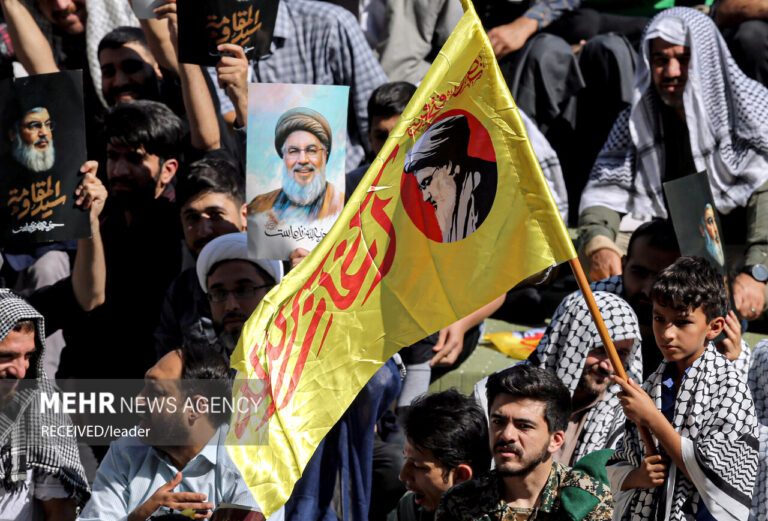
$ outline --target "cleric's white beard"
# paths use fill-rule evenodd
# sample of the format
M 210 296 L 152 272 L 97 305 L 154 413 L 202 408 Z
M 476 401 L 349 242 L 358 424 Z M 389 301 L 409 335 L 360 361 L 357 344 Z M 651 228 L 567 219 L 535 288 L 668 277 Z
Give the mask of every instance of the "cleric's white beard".
M 47 149 L 40 151 L 35 149 L 34 145 L 28 145 L 23 142 L 17 134 L 17 138 L 13 140 L 12 155 L 16 161 L 23 165 L 30 170 L 36 172 L 42 172 L 51 169 L 55 160 L 55 154 L 52 141 L 50 139 Z
M 286 166 L 284 170 L 282 190 L 293 203 L 300 206 L 307 206 L 313 203 L 323 192 L 326 186 L 325 164 L 321 168 L 317 169 L 315 174 L 310 183 L 306 185 L 302 185 L 297 182 Z

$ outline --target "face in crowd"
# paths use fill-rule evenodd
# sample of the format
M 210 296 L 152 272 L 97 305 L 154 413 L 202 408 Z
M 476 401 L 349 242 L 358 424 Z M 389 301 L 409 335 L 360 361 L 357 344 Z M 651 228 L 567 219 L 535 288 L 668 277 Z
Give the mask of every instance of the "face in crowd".
M 104 48 L 99 52 L 99 57 L 102 79 L 102 92 L 107 103 L 112 106 L 122 101 L 131 101 L 143 99 L 157 100 L 159 96 L 159 80 L 162 76 L 159 66 L 149 50 L 138 41 L 126 43 L 116 49 Z
M 494 398 L 489 409 L 490 417 L 489 435 L 492 453 L 499 475 L 506 477 L 518 476 L 522 477 L 526 476 L 557 452 L 564 441 L 564 432 L 560 430 L 550 432 L 545 415 L 546 402 L 525 398 L 518 398 L 506 393 L 501 393 Z
M 633 243 L 631 249 L 623 259 L 623 273 L 624 297 L 634 310 L 641 325 L 651 326 L 652 309 L 651 290 L 658 273 L 668 266 L 674 263 L 679 256 L 679 251 L 667 251 L 651 246 L 651 240 L 649 236 L 639 236 Z
M 207 277 L 208 293 L 213 323 L 218 329 L 226 333 L 231 345 L 227 346 L 229 350 L 234 347 L 241 334 L 243 326 L 258 305 L 276 283 L 262 270 L 250 261 L 238 260 L 223 261 Z
M 224 234 L 246 231 L 245 206 L 237 204 L 228 194 L 213 192 L 203 192 L 188 200 L 181 209 L 181 219 L 185 241 L 190 250 L 196 258 L 204 246 L 213 239 Z
M 612 383 L 610 378 L 615 372 L 613 365 L 604 348 L 601 346 L 590 350 L 585 359 L 583 371 L 576 390 L 575 394 L 581 391 L 587 396 L 596 398 L 602 394 Z M 613 342 L 623 366 L 626 366 L 634 343 L 634 339 L 626 339 Z
M 416 444 L 407 436 L 403 450 L 405 462 L 399 474 L 399 479 L 406 484 L 406 488 L 414 494 L 414 502 L 431 513 L 436 510 L 443 493 L 454 485 L 471 478 L 471 471 L 468 464 L 462 464 L 455 468 L 449 469 L 438 460 L 431 451 Z
M 291 201 L 298 205 L 306 206 L 311 204 L 324 192 L 326 185 L 326 166 L 328 154 L 321 142 L 315 134 L 302 130 L 298 130 L 291 133 L 286 139 L 283 146 L 283 157 L 285 168 L 283 180 L 283 190 Z
M 663 103 L 672 108 L 681 110 L 684 108 L 683 101 L 683 95 L 688 77 L 688 70 L 690 58 L 690 49 L 681 45 L 675 45 L 660 38 L 656 38 L 650 41 L 650 61 L 653 84 Z
M 23 321 L 7 334 L 0 344 L 0 404 L 12 398 L 18 386 L 19 381 L 25 378 L 30 368 L 31 362 L 36 350 L 35 336 L 36 332 L 34 322 L 30 321 Z
M 161 160 L 159 156 L 147 152 L 143 145 L 135 148 L 113 143 L 107 143 L 107 174 L 109 182 L 110 196 L 116 203 L 133 205 L 157 198 L 161 195 L 175 174 L 178 164 L 176 159 Z
M 38 5 L 44 17 L 56 27 L 65 33 L 71 35 L 76 35 L 84 32 L 87 15 L 85 0 L 38 0 Z

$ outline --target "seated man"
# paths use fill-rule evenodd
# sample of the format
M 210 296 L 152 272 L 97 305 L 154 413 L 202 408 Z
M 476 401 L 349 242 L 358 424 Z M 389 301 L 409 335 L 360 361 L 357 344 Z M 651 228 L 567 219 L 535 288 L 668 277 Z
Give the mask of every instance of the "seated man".
M 756 319 L 765 308 L 767 237 L 764 220 L 757 217 L 768 202 L 768 145 L 762 137 L 768 129 L 768 124 L 754 108 L 768 103 L 768 89 L 746 77 L 730 58 L 730 54 L 712 21 L 703 14 L 689 8 L 674 8 L 657 15 L 648 26 L 641 48 L 642 58 L 637 67 L 633 104 L 620 114 L 594 165 L 580 204 L 580 239 L 584 254 L 589 258 L 591 278 L 598 279 L 621 273 L 620 253 L 614 242 L 621 214 L 631 214 L 639 220 L 668 215 L 661 183 L 704 170 L 708 172 L 717 211 L 728 213 L 736 207 L 746 207 L 747 246 L 743 272 L 733 279 L 733 294 L 736 307 L 743 318 Z M 727 93 L 723 85 L 731 86 Z
M 609 487 L 585 473 L 553 461 L 553 456 L 563 445 L 570 412 L 570 398 L 568 390 L 554 374 L 544 369 L 520 364 L 489 376 L 487 387 L 490 422 L 489 436 L 495 467 L 489 474 L 457 485 L 444 494 L 437 511 L 436 520 L 532 519 L 610 520 L 613 513 L 613 503 Z M 590 497 L 592 507 L 577 514 L 575 509 L 570 510 L 560 498 L 564 488 L 577 489 Z M 586 502 L 576 502 L 582 508 Z
M 556 374 L 569 390 L 571 406 L 571 412 L 565 435 L 565 442 L 554 455 L 555 461 L 567 465 L 572 465 L 587 454 L 606 448 L 613 448 L 623 432 L 625 420 L 617 395 L 621 388 L 609 379 L 616 372 L 606 353 L 585 301 L 580 292 L 575 292 L 561 302 L 537 347 L 525 363 L 550 370 Z M 593 295 L 627 374 L 636 381 L 641 381 L 643 364 L 640 348 L 640 331 L 635 313 L 627 302 L 614 294 L 598 291 Z M 485 379 L 475 385 L 475 397 L 486 407 L 484 398 Z
M 389 521 L 431 521 L 443 493 L 451 487 L 487 472 L 490 465 L 490 453 L 488 447 L 488 429 L 485 414 L 475 401 L 453 389 L 438 393 L 423 395 L 412 403 L 404 419 L 403 424 L 406 438 L 404 447 L 405 461 L 400 473 L 400 479 L 406 483 L 408 491 L 401 499 L 396 509 L 389 516 Z
M 72 438 L 57 438 L 55 442 L 41 438 L 42 428 L 62 426 L 70 422 L 66 416 L 50 412 L 40 415 L 39 391 L 53 394 L 54 390 L 44 371 L 45 337 L 43 317 L 25 301 L 9 290 L 0 289 L 0 426 L 0 449 L 4 455 L 0 473 L 0 519 L 24 521 L 51 520 L 75 520 L 76 507 L 83 505 L 89 496 L 89 487 L 80 459 L 77 446 Z
M 221 160 L 210 159 L 193 162 L 181 177 L 176 189 L 176 201 L 180 209 L 182 227 L 186 247 L 196 260 L 205 245 L 217 237 L 225 234 L 245 231 L 246 225 L 244 197 L 244 182 L 232 164 Z M 200 284 L 195 268 L 191 267 L 175 278 L 166 293 L 158 328 L 154 331 L 158 358 L 171 351 L 181 344 L 183 338 L 204 342 L 214 342 L 218 333 L 211 320 L 210 308 L 205 290 Z
M 231 354 L 239 339 L 243 326 L 264 297 L 283 278 L 282 263 L 274 260 L 250 260 L 248 255 L 247 232 L 221 235 L 209 242 L 201 251 L 197 261 L 196 272 L 199 284 L 207 296 L 214 328 L 227 356 Z
M 141 416 L 140 427 L 147 429 L 146 438 L 124 437 L 112 443 L 97 472 L 92 496 L 79 519 L 106 521 L 114 520 L 143 521 L 154 514 L 163 514 L 190 508 L 207 515 L 223 502 L 259 508 L 227 452 L 225 442 L 229 413 L 178 406 L 174 408 L 166 407 Z M 178 405 L 193 397 L 195 403 L 230 396 L 232 383 L 227 361 L 223 356 L 204 345 L 190 343 L 165 355 L 145 374 L 145 386 L 137 399 L 146 399 L 153 393 L 163 393 L 167 404 L 172 396 Z M 200 385 L 208 379 L 207 386 Z

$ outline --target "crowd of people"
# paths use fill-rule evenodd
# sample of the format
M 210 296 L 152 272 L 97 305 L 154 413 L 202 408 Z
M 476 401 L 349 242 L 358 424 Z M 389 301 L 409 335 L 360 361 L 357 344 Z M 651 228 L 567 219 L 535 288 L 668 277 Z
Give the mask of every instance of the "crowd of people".
M 582 294 L 574 291 L 553 307 L 545 304 L 548 286 L 521 285 L 453 324 L 405 348 L 382 365 L 320 444 L 275 520 L 394 520 L 768 520 L 768 340 L 751 347 L 741 337 L 747 323 L 762 318 L 768 303 L 768 7 L 756 0 L 683 1 L 613 0 L 478 0 L 475 5 L 562 218 L 578 230 L 577 248 L 591 278 L 594 297 L 629 379 L 618 378 Z M 349 86 L 346 156 L 346 201 L 357 187 L 462 14 L 459 0 L 280 0 L 267 54 L 257 57 L 237 45 L 221 44 L 216 67 L 179 62 L 177 0 L 160 3 L 155 18 L 136 20 L 127 0 L 0 0 L 0 77 L 82 69 L 87 151 L 74 203 L 90 216 L 90 238 L 39 245 L 2 244 L 0 304 L 0 520 L 125 520 L 207 518 L 224 503 L 260 509 L 224 445 L 230 418 L 205 411 L 149 412 L 139 422 L 166 437 L 124 436 L 107 447 L 89 446 L 67 436 L 54 443 L 40 438 L 41 427 L 71 425 L 67 414 L 42 409 L 36 393 L 55 390 L 48 379 L 144 379 L 143 394 L 201 399 L 195 381 L 223 382 L 222 397 L 232 392 L 229 360 L 248 318 L 271 289 L 310 253 L 298 247 L 287 261 L 251 259 L 248 249 L 245 185 L 249 82 Z M 527 360 L 485 376 L 468 396 L 456 390 L 428 393 L 430 383 L 460 366 L 477 348 L 484 319 L 494 316 L 549 319 L 545 335 Z M 729 291 L 720 272 L 706 258 L 682 255 L 662 183 L 706 170 L 713 199 L 700 232 L 723 246 L 731 269 Z M 2 129 L 3 140 L 44 154 L 56 140 L 55 113 L 29 106 L 15 129 Z M 329 140 L 328 129 L 304 111 L 276 130 L 282 143 L 298 132 L 321 145 Z M 416 177 L 426 158 L 412 153 L 405 168 Z M 342 199 L 327 183 L 312 202 Z M 707 227 L 717 213 L 723 220 L 722 234 Z M 295 161 L 310 161 L 307 147 L 294 150 Z M 311 150 L 327 160 L 329 143 Z

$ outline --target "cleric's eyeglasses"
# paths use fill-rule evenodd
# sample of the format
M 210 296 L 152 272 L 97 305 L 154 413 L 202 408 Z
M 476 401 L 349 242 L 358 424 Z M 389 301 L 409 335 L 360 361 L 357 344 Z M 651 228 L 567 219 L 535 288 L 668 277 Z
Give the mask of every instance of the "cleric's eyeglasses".
M 294 160 L 299 158 L 303 151 L 309 159 L 314 160 L 318 158 L 321 153 L 325 150 L 323 147 L 319 147 L 312 145 L 303 149 L 298 147 L 287 147 L 285 153 L 287 157 Z
M 269 285 L 251 286 L 242 286 L 232 290 L 218 289 L 213 289 L 208 292 L 208 300 L 213 303 L 220 303 L 225 302 L 231 293 L 237 300 L 242 300 L 254 297 L 259 291 L 268 289 L 273 287 L 274 283 Z
M 40 131 L 44 127 L 48 130 L 54 130 L 54 122 L 50 120 L 43 122 L 37 121 L 32 121 L 27 123 L 23 123 L 22 126 L 25 130 L 30 131 Z

